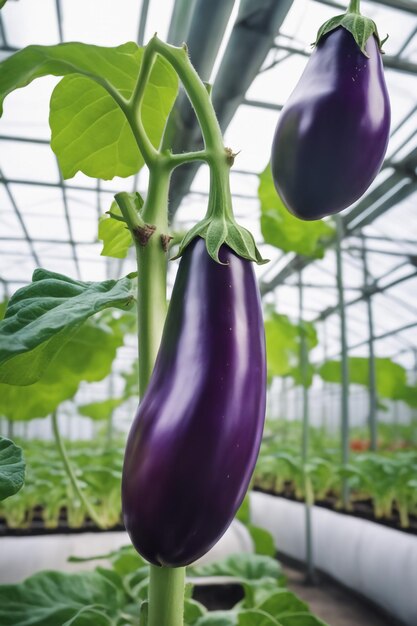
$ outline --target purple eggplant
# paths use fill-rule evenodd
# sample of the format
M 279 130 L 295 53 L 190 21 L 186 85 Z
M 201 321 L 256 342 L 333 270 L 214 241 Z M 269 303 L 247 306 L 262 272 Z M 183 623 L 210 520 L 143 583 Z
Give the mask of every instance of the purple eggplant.
M 271 163 L 274 182 L 278 192 L 290 212 L 302 219 L 311 220 L 342 211 L 363 195 L 380 170 L 388 144 L 390 124 L 390 105 L 384 75 L 378 39 L 375 35 L 370 35 L 363 52 L 350 32 L 341 26 L 321 37 L 295 89 L 281 112 L 273 143 Z
M 152 564 L 174 567 L 187 565 L 206 553 L 218 540 L 229 526 L 246 493 L 259 451 L 265 415 L 266 375 L 265 341 L 259 292 L 251 262 L 241 258 L 225 245 L 221 247 L 219 256 L 224 265 L 215 262 L 207 253 L 205 241 L 198 237 L 186 249 L 180 262 L 155 367 L 128 437 L 122 478 L 122 503 L 125 526 L 137 551 Z

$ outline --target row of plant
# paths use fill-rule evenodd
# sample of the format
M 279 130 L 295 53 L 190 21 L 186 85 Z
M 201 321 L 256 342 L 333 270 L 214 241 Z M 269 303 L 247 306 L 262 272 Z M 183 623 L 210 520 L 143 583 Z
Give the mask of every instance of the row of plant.
M 350 508 L 362 501 L 372 501 L 375 518 L 392 518 L 394 512 L 398 512 L 400 524 L 404 529 L 410 526 L 410 516 L 417 516 L 417 449 L 411 447 L 407 450 L 390 450 L 393 425 L 381 425 L 381 452 L 352 452 L 350 462 L 346 467 L 341 463 L 336 438 L 316 428 L 309 428 L 311 454 L 307 463 L 303 464 L 299 447 L 301 423 L 278 420 L 268 420 L 253 483 L 255 487 L 301 499 L 307 499 L 312 503 L 325 500 L 342 509 L 342 480 L 348 480 Z M 78 491 L 69 479 L 61 454 L 54 442 L 33 440 L 25 448 L 27 466 L 25 487 L 13 497 L 0 503 L 0 516 L 9 529 L 41 528 L 52 529 L 61 527 L 82 528 L 90 512 L 94 511 L 94 523 L 101 528 L 110 528 L 119 524 L 121 519 L 120 490 L 123 456 L 123 438 L 116 437 L 111 445 L 104 437 L 91 441 L 65 441 L 67 456 L 78 485 Z M 398 441 L 406 441 L 414 432 L 411 425 L 399 427 Z M 353 435 L 352 442 L 364 441 L 359 428 Z M 84 497 L 80 499 L 80 490 Z
M 375 452 L 351 452 L 349 464 L 343 464 L 333 438 L 326 437 L 319 429 L 310 429 L 311 437 L 311 453 L 307 462 L 303 462 L 302 455 L 296 442 L 298 428 L 283 422 L 269 420 L 255 472 L 254 486 L 261 489 L 307 501 L 311 504 L 318 501 L 326 501 L 337 509 L 342 509 L 343 482 L 347 482 L 349 498 L 346 509 L 350 511 L 359 503 L 371 501 L 375 518 L 380 519 L 391 519 L 395 513 L 399 518 L 399 523 L 402 528 L 410 528 L 410 518 L 417 518 L 417 449 Z M 276 434 L 286 432 L 286 440 Z M 352 441 L 364 441 L 359 438 Z
M 26 472 L 25 485 L 13 498 L 9 498 L 0 503 L 0 518 L 3 518 L 9 528 L 35 528 L 40 523 L 42 528 L 53 529 L 60 527 L 81 528 L 84 524 L 92 508 L 94 512 L 94 523 L 101 528 L 110 528 L 120 523 L 121 517 L 120 486 L 123 458 L 123 441 L 110 445 L 104 440 L 97 439 L 92 441 L 83 441 L 65 442 L 67 456 L 79 489 L 75 489 L 69 477 L 59 450 L 54 442 L 31 440 L 29 445 L 25 445 Z M 80 499 L 80 491 L 84 497 Z M 91 505 L 86 507 L 87 502 Z

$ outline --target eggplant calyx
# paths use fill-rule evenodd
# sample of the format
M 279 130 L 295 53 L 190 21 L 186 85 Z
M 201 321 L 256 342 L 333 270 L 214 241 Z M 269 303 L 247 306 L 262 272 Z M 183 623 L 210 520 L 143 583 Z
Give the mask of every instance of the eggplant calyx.
M 383 54 L 382 46 L 386 41 L 388 36 L 382 40 L 379 35 L 376 23 L 371 19 L 354 12 L 348 12 L 331 18 L 322 25 L 318 31 L 316 40 L 311 46 L 316 47 L 324 36 L 339 27 L 343 27 L 354 37 L 355 41 L 363 54 L 368 57 L 366 50 L 366 43 L 371 36 L 375 36 L 381 54 Z
M 205 239 L 207 252 L 213 260 L 220 264 L 226 265 L 219 259 L 219 250 L 224 243 L 240 257 L 256 263 L 260 265 L 268 262 L 268 259 L 263 259 L 256 245 L 252 234 L 246 229 L 237 224 L 233 218 L 220 216 L 216 217 L 211 216 L 205 218 L 193 227 L 185 236 L 180 244 L 179 250 L 177 254 L 173 259 L 181 257 L 188 245 L 198 236 Z

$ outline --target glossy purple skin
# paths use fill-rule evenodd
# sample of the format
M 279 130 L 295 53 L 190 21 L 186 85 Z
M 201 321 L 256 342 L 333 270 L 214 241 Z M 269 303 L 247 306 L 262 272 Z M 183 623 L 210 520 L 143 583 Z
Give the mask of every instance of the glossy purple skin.
M 204 554 L 218 541 L 230 524 L 246 493 L 259 451 L 265 415 L 266 377 L 265 339 L 259 291 L 251 262 L 242 259 L 224 245 L 220 251 L 220 259 L 229 265 L 221 265 L 209 258 L 204 239 L 197 238 L 185 251 L 181 260 L 170 303 L 161 344 L 153 373 L 128 437 L 122 480 L 122 502 L 125 526 L 137 551 L 152 564 L 175 567 L 189 564 Z
M 276 130 L 272 149 L 271 166 L 276 189 L 290 212 L 302 219 L 311 220 L 341 211 L 362 196 L 380 170 L 388 143 L 390 124 L 390 105 L 384 77 L 381 56 L 375 36 L 371 36 L 366 45 L 367 57 L 361 52 L 353 37 L 345 28 L 339 27 L 324 37 L 311 56 L 300 80 L 281 113 Z

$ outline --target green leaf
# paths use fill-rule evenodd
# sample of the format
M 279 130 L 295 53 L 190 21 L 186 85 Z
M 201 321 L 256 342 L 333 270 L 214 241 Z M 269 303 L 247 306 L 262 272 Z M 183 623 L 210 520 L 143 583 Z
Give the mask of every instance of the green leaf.
M 87 611 L 85 619 L 95 611 L 106 614 L 110 617 L 115 617 L 124 599 L 120 592 L 107 580 L 95 572 L 85 572 L 81 574 L 66 574 L 58 572 L 41 572 L 29 578 L 20 584 L 0 586 L 0 623 L 4 626 L 56 626 L 67 623 L 82 626 L 95 623 L 102 625 L 106 624 L 101 617 L 97 617 L 97 622 L 87 621 L 70 621 L 76 618 L 81 619 L 83 610 Z
M 281 626 L 280 622 L 270 615 L 258 609 L 248 609 L 238 613 L 238 626 Z
M 81 324 L 92 315 L 109 307 L 128 308 L 133 304 L 133 296 L 131 290 L 131 279 L 127 277 L 117 280 L 109 280 L 101 282 L 86 282 L 76 281 L 60 274 L 37 268 L 33 274 L 32 283 L 18 290 L 9 301 L 5 317 L 0 323 L 0 382 L 15 385 L 28 385 L 39 380 L 44 371 Z
M 328 626 L 327 624 L 315 616 L 310 613 L 306 613 L 304 612 L 280 617 L 280 624 L 283 626 Z
M 73 397 L 77 391 L 81 381 L 94 382 L 102 379 L 110 373 L 113 361 L 118 347 L 123 346 L 123 336 L 105 325 L 90 321 L 84 323 L 65 344 L 59 353 L 58 357 L 52 361 L 43 373 L 42 378 L 32 385 L 20 386 L 0 384 L 0 414 L 11 420 L 30 420 L 37 417 L 44 417 L 48 415 L 58 407 L 60 403 Z
M 294 252 L 308 257 L 323 258 L 325 251 L 325 244 L 335 236 L 335 228 L 328 222 L 321 220 L 307 222 L 299 219 L 290 214 L 278 194 L 274 185 L 270 165 L 259 175 L 259 186 L 258 191 L 261 207 L 261 230 L 265 243 L 269 244 L 286 252 Z
M 241 505 L 236 514 L 236 518 L 241 522 L 246 525 L 248 525 L 250 521 L 250 498 L 248 493 L 247 493 Z
M 267 613 L 281 619 L 284 614 L 293 613 L 308 612 L 308 606 L 303 602 L 293 593 L 287 590 L 281 589 L 270 595 L 261 603 L 256 607 Z
M 25 464 L 23 457 L 22 449 L 14 444 L 11 440 L 0 437 L 0 501 L 18 492 L 24 484 L 25 472 Z
M 392 399 L 400 399 L 406 386 L 407 376 L 406 370 L 400 365 L 387 358 L 375 358 L 376 378 L 377 392 L 379 396 Z M 349 367 L 349 378 L 351 383 L 365 386 L 369 386 L 369 359 L 361 357 L 350 357 L 348 361 Z M 342 376 L 341 371 L 341 362 L 336 360 L 331 360 L 323 364 L 318 370 L 319 375 L 327 382 L 337 383 L 341 383 Z
M 6 299 L 0 303 L 0 321 L 4 318 L 8 304 L 8 299 Z
M 78 406 L 78 412 L 82 415 L 90 418 L 96 421 L 107 420 L 112 412 L 124 402 L 125 398 L 112 398 L 84 405 Z
M 204 616 L 207 612 L 206 608 L 200 603 L 192 599 L 186 598 L 184 604 L 184 626 L 193 626 L 197 621 L 200 617 Z
M 237 626 L 237 613 L 230 611 L 211 611 L 200 618 L 193 626 Z
M 103 241 L 103 248 L 100 255 L 116 258 L 126 258 L 129 249 L 133 244 L 132 237 L 122 216 L 121 211 L 116 201 L 112 201 L 110 210 L 107 215 L 100 217 L 98 231 L 98 238 Z M 132 193 L 127 195 L 135 202 L 138 212 L 143 207 L 143 200 L 139 193 Z
M 144 50 L 132 42 L 113 48 L 109 48 L 79 43 L 66 43 L 55 46 L 30 46 L 9 57 L 0 64 L 0 114 L 4 98 L 12 91 L 25 86 L 36 79 L 47 75 L 66 76 L 56 87 L 51 98 L 50 122 L 52 133 L 52 147 L 58 158 L 64 178 L 72 177 L 79 171 L 89 176 L 105 179 L 110 179 L 116 176 L 126 177 L 135 173 L 143 166 L 143 160 L 126 117 L 123 111 L 136 83 Z M 168 116 L 177 94 L 178 82 L 176 73 L 164 59 L 158 57 L 153 67 L 145 93 L 141 112 L 145 130 L 154 146 L 158 145 Z
M 265 555 L 265 556 L 274 557 L 276 553 L 276 549 L 273 537 L 272 537 L 271 533 L 263 528 L 255 526 L 251 524 L 247 524 L 247 528 L 250 534 L 254 544 L 256 554 Z
M 265 326 L 267 359 L 268 375 L 269 379 L 279 376 L 289 376 L 293 378 L 297 384 L 301 384 L 301 369 L 299 366 L 301 349 L 300 345 L 301 333 L 301 328 L 299 323 L 293 323 L 288 316 L 279 314 L 272 310 L 267 310 L 265 317 Z M 305 333 L 308 351 L 312 349 L 318 344 L 317 333 L 314 326 L 311 322 L 303 322 L 303 329 Z M 308 385 L 312 384 L 313 368 L 309 364 L 308 373 Z
M 104 613 L 93 606 L 86 606 L 78 611 L 76 615 L 65 622 L 62 626 L 113 626 L 114 622 Z
M 196 566 L 189 568 L 189 576 L 232 576 L 242 581 L 258 581 L 263 578 L 275 579 L 278 580 L 282 573 L 280 564 L 274 559 L 266 556 L 244 553 L 231 555 L 220 561 L 204 565 Z

